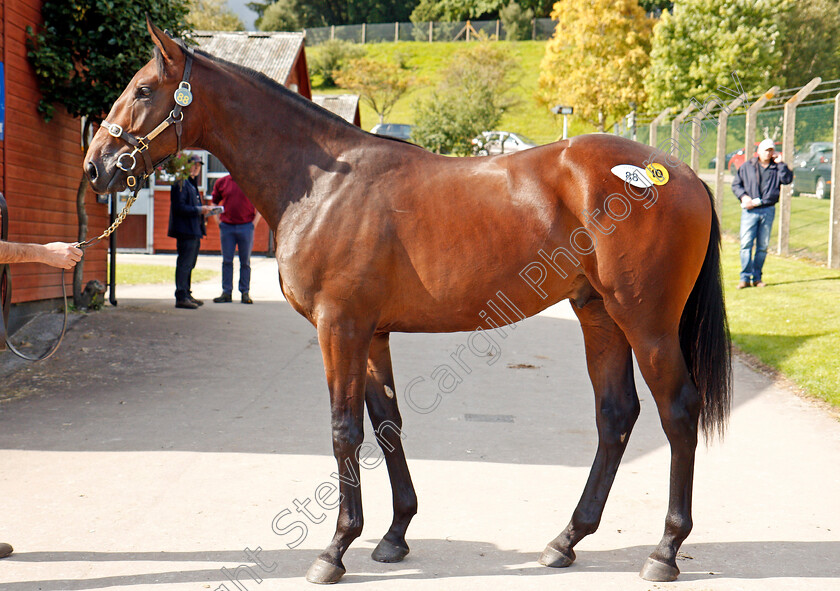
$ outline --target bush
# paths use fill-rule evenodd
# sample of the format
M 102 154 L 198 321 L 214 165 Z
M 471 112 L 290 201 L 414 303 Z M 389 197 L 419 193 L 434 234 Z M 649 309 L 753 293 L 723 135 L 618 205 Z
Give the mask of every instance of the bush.
M 309 63 L 310 76 L 318 76 L 321 80 L 320 86 L 335 86 L 335 73 L 341 70 L 351 59 L 358 59 L 364 56 L 366 52 L 364 48 L 351 42 L 340 40 L 331 40 L 319 45 L 319 51 Z
M 532 9 L 523 10 L 521 6 L 514 1 L 512 1 L 499 12 L 499 16 L 506 32 L 506 40 L 510 41 L 523 40 L 530 38 L 531 28 L 531 22 L 534 17 L 534 13 Z

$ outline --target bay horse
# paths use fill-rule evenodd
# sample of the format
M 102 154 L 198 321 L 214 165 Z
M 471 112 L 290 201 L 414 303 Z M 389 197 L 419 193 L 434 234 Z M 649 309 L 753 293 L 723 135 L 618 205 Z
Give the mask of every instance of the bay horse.
M 640 408 L 634 381 L 633 354 L 654 398 L 671 451 L 669 503 L 663 537 L 639 573 L 650 581 L 673 581 L 679 572 L 674 559 L 692 527 L 691 508 L 695 453 L 700 428 L 709 436 L 723 431 L 731 403 L 729 344 L 720 273 L 720 232 L 709 189 L 685 164 L 639 143 L 604 134 L 581 136 L 513 154 L 468 158 L 437 156 L 414 145 L 368 134 L 260 74 L 187 47 L 146 20 L 156 54 L 134 77 L 112 108 L 85 155 L 84 168 L 93 189 L 101 194 L 137 185 L 137 176 L 184 145 L 205 149 L 220 159 L 274 230 L 281 289 L 290 305 L 316 327 L 330 395 L 333 448 L 340 478 L 340 506 L 334 538 L 306 574 L 313 583 L 335 583 L 346 572 L 341 557 L 362 531 L 363 517 L 358 477 L 365 405 L 385 457 L 393 495 L 393 522 L 371 556 L 379 562 L 398 562 L 409 552 L 405 532 L 418 507 L 399 432 L 401 426 L 389 348 L 389 333 L 476 331 L 494 295 L 503 294 L 518 319 L 531 316 L 560 301 L 569 298 L 583 330 L 587 367 L 595 394 L 598 447 L 585 489 L 567 527 L 546 548 L 539 561 L 549 567 L 566 567 L 575 560 L 574 545 L 597 529 L 609 490 Z

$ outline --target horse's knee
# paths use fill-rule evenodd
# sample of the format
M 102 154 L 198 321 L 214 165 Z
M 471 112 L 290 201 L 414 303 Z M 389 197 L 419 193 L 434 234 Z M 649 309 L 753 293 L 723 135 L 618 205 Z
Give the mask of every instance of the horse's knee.
M 363 442 L 364 436 L 363 426 L 360 421 L 348 417 L 332 421 L 332 435 L 333 445 L 335 453 L 340 455 L 349 454 L 354 454 L 359 445 Z

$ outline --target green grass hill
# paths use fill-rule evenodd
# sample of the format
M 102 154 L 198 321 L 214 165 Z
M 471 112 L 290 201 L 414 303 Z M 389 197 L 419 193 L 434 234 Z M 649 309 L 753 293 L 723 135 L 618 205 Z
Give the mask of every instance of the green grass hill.
M 544 54 L 546 41 L 521 41 L 517 42 L 500 42 L 503 47 L 519 60 L 519 81 L 513 92 L 519 99 L 519 103 L 504 114 L 498 128 L 507 131 L 521 133 L 541 144 L 548 143 L 557 139 L 562 135 L 562 116 L 556 116 L 537 102 L 536 97 L 540 63 Z M 365 45 L 368 58 L 394 63 L 404 62 L 423 81 L 399 100 L 387 121 L 392 123 L 414 123 L 414 105 L 417 100 L 430 94 L 441 78 L 441 72 L 453 54 L 467 46 L 465 42 L 401 42 L 369 44 Z M 363 103 L 361 109 L 362 128 L 369 131 L 378 121 L 378 116 Z M 578 120 L 574 116 L 569 119 L 569 136 L 594 131 L 591 126 Z M 340 88 L 313 87 L 313 94 L 338 94 L 348 92 Z M 307 48 L 308 60 L 318 55 L 320 48 L 316 46 Z M 312 79 L 313 86 L 321 82 L 316 78 Z

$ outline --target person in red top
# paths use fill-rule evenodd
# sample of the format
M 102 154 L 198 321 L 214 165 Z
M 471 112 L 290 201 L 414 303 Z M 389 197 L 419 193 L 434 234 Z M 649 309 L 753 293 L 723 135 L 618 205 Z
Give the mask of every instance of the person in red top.
M 254 303 L 249 294 L 250 284 L 250 257 L 253 246 L 254 229 L 261 219 L 260 215 L 230 175 L 221 178 L 213 185 L 212 200 L 214 204 L 223 206 L 224 210 L 220 215 L 219 225 L 223 260 L 222 267 L 222 295 L 213 299 L 214 303 L 226 303 L 232 301 L 233 278 L 233 258 L 238 247 L 240 264 L 239 287 L 242 303 L 249 304 Z

